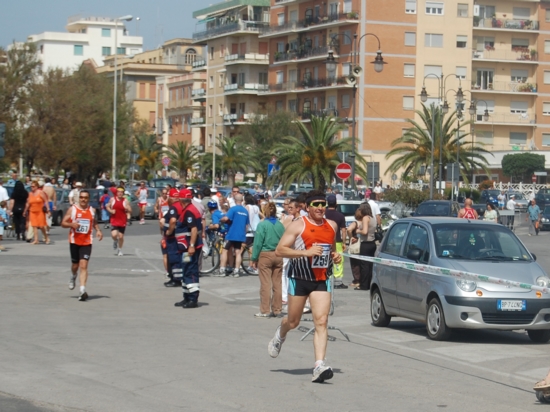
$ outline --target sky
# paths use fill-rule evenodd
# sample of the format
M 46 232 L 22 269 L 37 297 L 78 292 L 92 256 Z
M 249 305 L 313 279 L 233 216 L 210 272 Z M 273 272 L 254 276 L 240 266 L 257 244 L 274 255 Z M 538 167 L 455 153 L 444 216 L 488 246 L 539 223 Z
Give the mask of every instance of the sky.
M 55 32 L 66 32 L 67 19 L 74 15 L 116 18 L 129 14 L 133 16 L 133 20 L 125 23 L 131 35 L 138 35 L 143 37 L 144 51 L 156 48 L 165 41 L 179 37 L 190 38 L 195 29 L 196 20 L 192 16 L 193 11 L 203 8 L 221 1 L 204 2 L 193 0 L 82 0 L 0 0 L 0 47 L 5 47 L 14 41 L 25 41 L 29 35 L 42 33 L 46 31 Z

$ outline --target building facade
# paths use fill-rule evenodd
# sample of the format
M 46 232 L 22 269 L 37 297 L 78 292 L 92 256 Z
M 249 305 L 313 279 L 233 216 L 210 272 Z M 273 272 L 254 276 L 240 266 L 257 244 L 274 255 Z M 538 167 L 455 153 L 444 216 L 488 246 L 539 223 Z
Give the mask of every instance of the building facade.
M 66 28 L 68 32 L 47 32 L 29 36 L 27 41 L 36 44 L 39 58 L 42 62 L 43 70 L 58 68 L 73 71 L 79 68 L 84 61 L 92 60 L 99 66 L 103 65 L 104 59 L 113 54 L 117 47 L 117 54 L 124 55 L 134 55 L 143 52 L 143 38 L 139 36 L 130 36 L 123 22 L 115 23 L 115 19 L 100 17 L 78 17 L 69 18 Z M 115 45 L 115 28 L 117 32 L 117 45 Z

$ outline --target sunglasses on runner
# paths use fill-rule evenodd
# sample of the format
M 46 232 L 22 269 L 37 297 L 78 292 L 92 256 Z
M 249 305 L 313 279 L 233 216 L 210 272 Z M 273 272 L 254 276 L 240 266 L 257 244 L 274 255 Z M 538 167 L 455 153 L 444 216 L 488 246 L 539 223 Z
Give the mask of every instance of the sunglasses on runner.
M 327 207 L 327 203 L 324 201 L 314 201 L 309 204 L 309 206 L 317 208 L 325 208 Z

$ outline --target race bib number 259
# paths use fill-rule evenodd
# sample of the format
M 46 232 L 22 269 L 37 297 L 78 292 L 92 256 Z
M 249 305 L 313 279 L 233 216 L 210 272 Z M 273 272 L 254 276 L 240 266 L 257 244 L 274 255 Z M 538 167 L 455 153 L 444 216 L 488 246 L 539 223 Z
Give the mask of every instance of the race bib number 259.
M 330 255 L 331 251 L 331 245 L 329 244 L 321 244 L 317 245 L 323 247 L 323 252 L 321 255 L 317 255 L 312 257 L 312 268 L 327 268 L 329 264 Z

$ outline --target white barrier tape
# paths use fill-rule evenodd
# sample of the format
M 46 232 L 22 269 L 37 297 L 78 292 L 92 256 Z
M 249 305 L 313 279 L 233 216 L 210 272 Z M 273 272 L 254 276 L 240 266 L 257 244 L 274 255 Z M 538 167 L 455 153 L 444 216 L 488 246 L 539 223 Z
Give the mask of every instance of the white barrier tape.
M 525 289 L 539 291 L 546 294 L 550 292 L 549 288 L 499 278 L 452 269 L 443 268 L 427 265 L 400 261 L 352 254 L 344 253 L 340 255 L 355 259 L 362 260 L 389 266 L 402 268 L 419 272 L 452 277 L 509 286 Z

